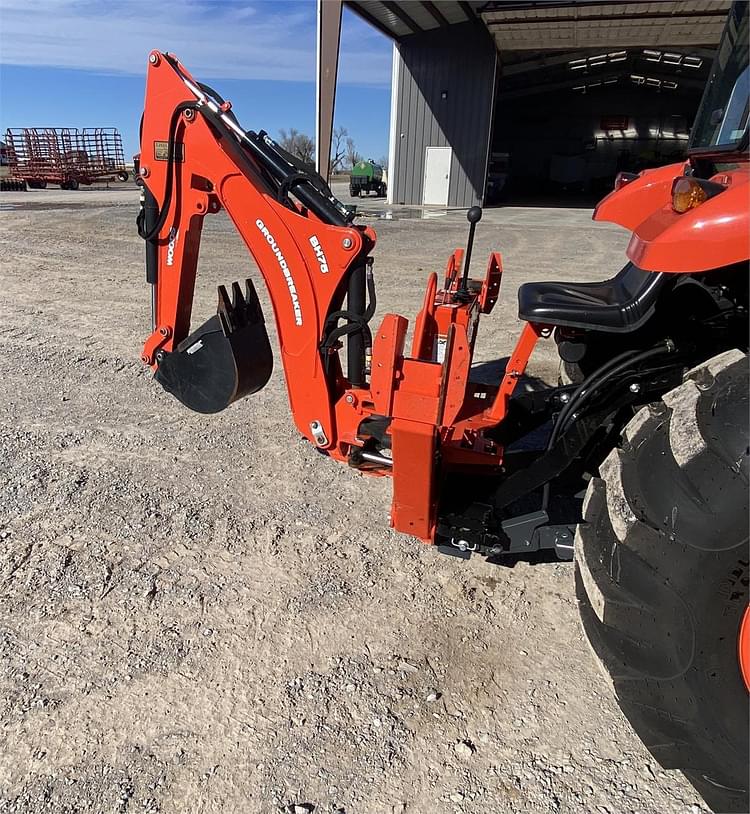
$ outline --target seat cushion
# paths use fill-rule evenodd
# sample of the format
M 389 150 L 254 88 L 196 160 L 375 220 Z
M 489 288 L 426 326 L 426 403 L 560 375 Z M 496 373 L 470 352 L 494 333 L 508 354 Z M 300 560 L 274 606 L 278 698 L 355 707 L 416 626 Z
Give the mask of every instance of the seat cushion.
M 522 284 L 519 289 L 519 318 L 530 322 L 609 332 L 629 332 L 641 326 L 652 314 L 662 288 L 672 275 L 645 271 L 629 263 L 613 279 L 594 283 L 543 282 Z

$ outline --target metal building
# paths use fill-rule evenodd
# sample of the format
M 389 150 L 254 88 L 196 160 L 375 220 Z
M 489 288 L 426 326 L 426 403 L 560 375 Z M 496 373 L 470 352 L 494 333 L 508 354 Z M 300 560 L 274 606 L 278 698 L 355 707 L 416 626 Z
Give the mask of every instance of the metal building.
M 477 0 L 343 0 L 344 4 L 394 41 L 389 156 L 389 202 L 465 207 L 490 201 L 503 190 L 590 189 L 609 182 L 616 171 L 661 163 L 684 152 L 688 131 L 701 95 L 731 0 L 535 0 L 531 2 L 481 2 Z M 338 43 L 338 27 L 334 36 L 319 37 L 319 66 L 331 76 L 332 42 Z M 324 15 L 334 16 L 339 0 L 318 0 Z M 325 146 L 325 132 L 331 124 L 319 116 L 318 142 Z M 333 101 L 319 87 L 320 111 Z

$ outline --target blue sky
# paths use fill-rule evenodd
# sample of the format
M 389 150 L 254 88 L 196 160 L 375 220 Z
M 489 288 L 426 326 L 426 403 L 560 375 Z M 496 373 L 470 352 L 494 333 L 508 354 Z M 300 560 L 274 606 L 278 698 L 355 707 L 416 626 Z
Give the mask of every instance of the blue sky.
M 313 135 L 315 107 L 315 0 L 0 0 L 0 127 L 47 126 L 115 126 L 122 132 L 127 157 L 137 151 L 137 134 L 143 99 L 146 56 L 154 48 L 175 53 L 197 79 L 206 80 L 231 102 L 243 126 L 277 135 L 279 128 L 293 127 Z M 348 129 L 360 152 L 375 159 L 387 155 L 390 100 L 391 42 L 347 9 L 343 10 L 341 51 L 335 121 Z

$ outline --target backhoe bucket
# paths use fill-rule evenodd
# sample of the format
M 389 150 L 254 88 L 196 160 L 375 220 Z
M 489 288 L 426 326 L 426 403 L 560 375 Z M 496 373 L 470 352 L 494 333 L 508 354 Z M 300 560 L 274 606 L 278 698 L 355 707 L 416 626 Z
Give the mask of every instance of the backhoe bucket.
M 247 279 L 244 297 L 237 282 L 233 283 L 231 303 L 224 287 L 219 285 L 217 314 L 206 321 L 202 326 L 181 342 L 173 352 L 164 352 L 159 360 L 155 378 L 164 388 L 192 410 L 202 413 L 217 413 L 238 399 L 256 392 L 264 387 L 272 373 L 273 357 L 256 291 L 251 280 Z

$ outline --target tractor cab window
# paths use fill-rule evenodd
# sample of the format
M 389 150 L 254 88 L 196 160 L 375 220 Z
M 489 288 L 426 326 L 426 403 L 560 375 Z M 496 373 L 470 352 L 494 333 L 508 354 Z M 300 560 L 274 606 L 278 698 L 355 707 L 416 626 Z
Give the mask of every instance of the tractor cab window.
M 749 48 L 748 43 L 748 3 L 737 3 L 732 7 L 702 102 L 697 115 L 690 144 L 690 151 L 720 150 L 727 151 L 740 147 L 747 130 L 750 95 L 750 69 L 748 65 Z

